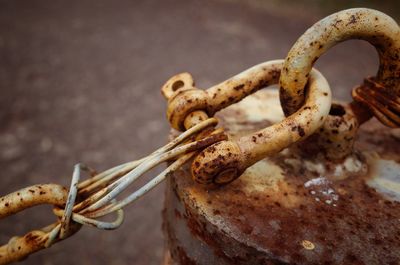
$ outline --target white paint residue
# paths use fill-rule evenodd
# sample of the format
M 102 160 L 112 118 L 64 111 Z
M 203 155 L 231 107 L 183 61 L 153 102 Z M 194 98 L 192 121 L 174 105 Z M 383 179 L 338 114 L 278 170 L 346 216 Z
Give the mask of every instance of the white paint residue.
M 336 177 L 339 177 L 343 175 L 343 169 L 342 165 L 337 165 L 335 168 L 334 173 L 333 171 L 333 175 Z
M 329 186 L 330 182 L 324 177 L 322 177 L 322 176 L 308 181 L 303 185 L 307 188 L 311 188 L 314 189 L 310 191 L 310 194 L 314 196 L 316 201 L 321 201 L 329 205 L 331 205 L 335 206 L 337 205 L 332 203 L 335 202 L 339 200 L 339 195 L 335 193 L 335 190 Z
M 325 167 L 322 163 L 311 161 L 307 161 L 307 160 L 303 162 L 305 166 L 308 171 L 315 172 L 319 174 L 325 174 L 326 170 Z
M 240 106 L 240 109 L 243 110 L 247 117 L 248 121 L 258 122 L 268 120 L 274 123 L 280 122 L 285 116 L 284 115 L 281 106 L 278 104 L 279 100 L 279 93 L 278 89 L 271 89 L 269 90 L 255 93 L 253 97 L 247 97 L 238 103 L 238 106 Z
M 339 197 L 332 188 L 328 188 L 327 190 L 322 190 L 321 192 L 323 195 L 331 197 L 332 200 L 338 200 Z
M 275 164 L 266 159 L 265 159 L 256 163 L 250 167 L 246 169 L 246 171 L 241 175 L 240 179 L 244 185 L 243 190 L 248 193 L 257 192 L 263 192 L 269 190 L 279 191 L 278 182 L 284 179 L 283 172 L 281 168 Z
M 357 172 L 361 170 L 363 166 L 363 163 L 359 160 L 352 156 L 351 156 L 347 158 L 346 159 L 344 162 L 344 166 L 347 171 L 352 172 Z
M 372 166 L 371 174 L 372 178 L 367 182 L 367 184 L 383 195 L 388 199 L 396 201 L 400 201 L 400 164 L 395 162 L 396 161 L 379 159 L 380 160 L 375 160 Z
M 319 178 L 315 178 L 310 180 L 305 183 L 304 184 L 305 187 L 308 188 L 312 186 L 320 186 L 328 183 L 327 179 L 323 177 L 317 177 Z

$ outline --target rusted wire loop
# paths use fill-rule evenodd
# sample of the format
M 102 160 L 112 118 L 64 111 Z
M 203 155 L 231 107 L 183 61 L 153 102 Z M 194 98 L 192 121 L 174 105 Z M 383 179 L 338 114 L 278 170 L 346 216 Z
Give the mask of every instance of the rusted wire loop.
M 51 225 L 40 230 L 33 231 L 22 237 L 14 237 L 5 245 L 0 247 L 0 264 L 4 264 L 22 259 L 32 253 L 49 246 L 73 234 L 83 225 L 87 225 L 106 230 L 115 229 L 122 224 L 124 217 L 122 208 L 140 198 L 166 178 L 172 172 L 180 167 L 191 158 L 196 152 L 216 142 L 228 139 L 221 129 L 211 130 L 218 122 L 214 117 L 200 122 L 193 121 L 189 129 L 164 146 L 160 148 L 148 156 L 141 159 L 120 165 L 95 175 L 84 181 L 80 182 L 81 171 L 90 169 L 86 166 L 81 164 L 75 164 L 69 191 L 60 185 L 52 184 L 37 185 L 23 189 L 0 198 L 0 218 L 3 218 L 33 206 L 45 203 L 55 205 L 53 212 L 60 219 Z M 167 169 L 166 169 L 146 184 L 123 199 L 117 200 L 119 194 L 146 172 L 163 162 L 176 159 Z M 115 220 L 110 223 L 97 219 L 115 212 L 117 216 Z
M 349 39 L 360 39 L 365 40 L 372 44 L 376 49 L 379 55 L 380 61 L 380 65 L 374 81 L 379 84 L 374 91 L 380 90 L 380 94 L 395 95 L 398 100 L 400 93 L 400 28 L 394 20 L 385 14 L 375 10 L 363 8 L 356 8 L 342 11 L 329 16 L 319 21 L 310 28 L 299 38 L 291 49 L 286 58 L 282 74 L 280 80 L 280 91 L 281 105 L 284 111 L 287 116 L 293 113 L 301 107 L 304 101 L 305 90 L 305 86 L 308 80 L 310 70 L 318 58 L 330 48 L 338 43 L 342 42 Z M 356 96 L 361 94 L 358 89 L 353 95 L 356 95 L 355 100 L 368 101 L 367 106 L 372 106 L 373 113 L 385 124 L 391 126 L 395 123 L 391 115 L 396 113 L 390 111 L 386 111 L 386 101 L 380 103 L 385 104 L 380 107 L 370 101 L 365 97 L 361 98 Z
M 78 164 L 74 166 L 74 168 L 71 183 L 67 199 L 65 205 L 64 210 L 57 208 L 54 209 L 54 213 L 61 218 L 59 223 L 49 234 L 49 236 L 45 243 L 45 247 L 50 247 L 57 238 L 61 239 L 65 239 L 70 233 L 71 218 L 75 222 L 84 225 L 89 225 L 94 226 L 100 229 L 107 230 L 115 229 L 121 225 L 125 216 L 123 212 L 120 208 L 117 213 L 118 215 L 116 220 L 112 222 L 104 222 L 89 218 L 86 217 L 73 212 L 73 208 L 75 204 L 76 198 L 78 194 L 78 186 L 82 169 L 87 169 L 86 165 Z
M 78 182 L 79 184 L 81 166 L 82 165 L 78 164 L 74 166 L 74 169 L 71 183 L 70 187 L 68 197 L 66 202 L 64 211 L 60 221 L 61 225 L 60 232 L 60 238 L 63 239 L 65 238 L 67 233 L 66 233 L 69 229 L 70 221 L 74 204 L 75 204 L 76 197 L 78 193 Z
M 239 177 L 246 168 L 265 157 L 276 153 L 296 142 L 307 137 L 322 125 L 329 112 L 331 104 L 331 95 L 329 85 L 323 76 L 317 70 L 312 70 L 308 87 L 309 91 L 306 102 L 299 111 L 279 123 L 249 135 L 244 136 L 237 140 L 221 141 L 206 148 L 197 155 L 192 164 L 192 175 L 197 182 L 210 185 L 219 185 L 228 183 Z M 162 91 L 168 100 L 167 116 L 173 128 L 180 129 L 184 125 L 186 120 L 196 113 L 200 112 L 210 116 L 229 105 L 239 101 L 248 95 L 264 87 L 277 83 L 283 64 L 284 60 L 274 60 L 257 65 L 221 83 L 206 90 L 195 89 L 193 80 L 189 74 L 185 73 L 173 77 L 163 86 Z

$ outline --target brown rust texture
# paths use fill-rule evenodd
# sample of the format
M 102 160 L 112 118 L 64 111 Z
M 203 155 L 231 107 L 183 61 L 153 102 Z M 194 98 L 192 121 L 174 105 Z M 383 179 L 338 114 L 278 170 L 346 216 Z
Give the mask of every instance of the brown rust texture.
M 175 173 L 169 180 L 166 197 L 166 208 L 164 212 L 164 231 L 174 264 L 398 264 L 400 257 L 400 203 L 394 200 L 389 200 L 365 183 L 370 177 L 370 171 L 364 151 L 371 150 L 381 158 L 400 162 L 398 132 L 386 128 L 374 119 L 360 128 L 353 157 L 363 165 L 356 173 L 329 174 L 335 170 L 335 164 L 324 161 L 324 165 L 326 172 L 322 178 L 319 172 L 308 169 L 306 162 L 296 166 L 289 162 L 294 160 L 290 152 L 284 152 L 260 163 L 269 163 L 268 171 L 261 171 L 267 167 L 260 166 L 261 172 L 253 170 L 226 186 L 215 189 L 208 189 L 195 183 L 191 178 L 189 169 L 185 168 Z M 244 114 L 236 109 L 222 114 L 222 123 L 233 134 L 233 128 L 242 128 L 240 134 L 259 128 L 260 122 L 247 122 Z M 238 121 L 233 121 L 229 116 L 236 116 Z M 241 122 L 245 127 L 237 127 Z M 282 172 L 276 169 L 281 168 Z
M 352 94 L 354 100 L 360 103 L 367 109 L 371 111 L 375 116 L 378 119 L 384 124 L 388 126 L 393 128 L 400 127 L 400 95 L 393 90 L 391 90 L 383 86 L 374 78 L 366 78 L 363 84 L 353 89 Z
M 353 151 L 357 133 L 360 125 L 355 114 L 348 104 L 337 102 L 332 104 L 329 115 L 322 126 L 310 137 L 303 141 L 296 144 L 297 150 L 304 157 L 314 157 L 312 156 L 323 154 L 326 159 L 339 162 L 349 156 Z

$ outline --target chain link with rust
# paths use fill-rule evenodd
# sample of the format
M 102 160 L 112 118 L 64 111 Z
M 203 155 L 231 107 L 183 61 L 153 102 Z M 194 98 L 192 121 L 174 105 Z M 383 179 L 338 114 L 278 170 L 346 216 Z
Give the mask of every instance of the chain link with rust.
M 364 84 L 354 89 L 352 94 L 355 102 L 362 104 L 353 104 L 357 109 L 354 111 L 363 116 L 358 119 L 363 122 L 373 115 L 384 124 L 390 127 L 400 127 L 400 29 L 397 23 L 389 16 L 376 10 L 361 8 L 354 8 L 335 13 L 321 20 L 308 29 L 295 43 L 286 57 L 283 76 L 280 80 L 280 92 L 281 104 L 285 114 L 290 115 L 300 108 L 304 102 L 305 88 L 309 72 L 316 61 L 329 49 L 339 43 L 351 39 L 358 39 L 365 40 L 372 44 L 378 52 L 380 65 L 376 77 L 367 79 Z M 365 113 L 369 110 L 370 114 Z
M 318 153 L 323 153 L 326 158 L 333 161 L 340 161 L 352 154 L 358 128 L 365 122 L 374 116 L 385 125 L 391 127 L 400 127 L 400 28 L 394 20 L 385 14 L 375 10 L 360 8 L 355 8 L 338 12 L 323 19 L 312 26 L 298 39 L 288 53 L 280 80 L 280 95 L 281 105 L 286 117 L 298 110 L 303 104 L 309 73 L 315 63 L 328 49 L 341 42 L 351 39 L 358 39 L 365 40 L 372 44 L 378 52 L 380 65 L 375 77 L 366 79 L 362 85 L 352 90 L 353 102 L 347 104 L 335 103 L 332 107 L 331 112 L 321 129 L 303 144 L 299 149 L 303 155 L 309 155 L 314 156 Z

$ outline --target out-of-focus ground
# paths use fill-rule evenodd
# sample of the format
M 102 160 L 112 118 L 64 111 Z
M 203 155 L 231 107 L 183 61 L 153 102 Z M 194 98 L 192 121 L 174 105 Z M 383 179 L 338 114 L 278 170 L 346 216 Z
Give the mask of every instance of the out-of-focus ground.
M 73 164 L 83 162 L 99 170 L 104 170 L 117 164 L 138 158 L 166 142 L 169 126 L 165 118 L 166 103 L 160 94 L 160 86 L 172 75 L 184 71 L 192 73 L 199 87 L 208 87 L 260 62 L 284 57 L 296 39 L 317 20 L 337 10 L 355 6 L 371 6 L 398 18 L 400 8 L 396 1 L 234 1 L 54 1 L 47 0 L 32 1 L 0 1 L 0 196 L 31 184 L 54 182 L 68 187 Z M 86 226 L 76 235 L 30 257 L 22 264 L 160 264 L 162 258 L 163 238 L 161 231 L 161 212 L 163 204 L 163 184 L 135 204 L 126 207 L 126 221 L 117 231 L 101 231 Z M 317 62 L 317 66 L 331 83 L 336 99 L 349 99 L 350 88 L 359 83 L 364 76 L 374 74 L 377 68 L 377 55 L 369 44 L 359 41 L 349 41 L 334 48 Z M 54 219 L 49 206 L 42 206 L 0 221 L 0 243 L 6 243 L 9 237 L 46 225 Z

